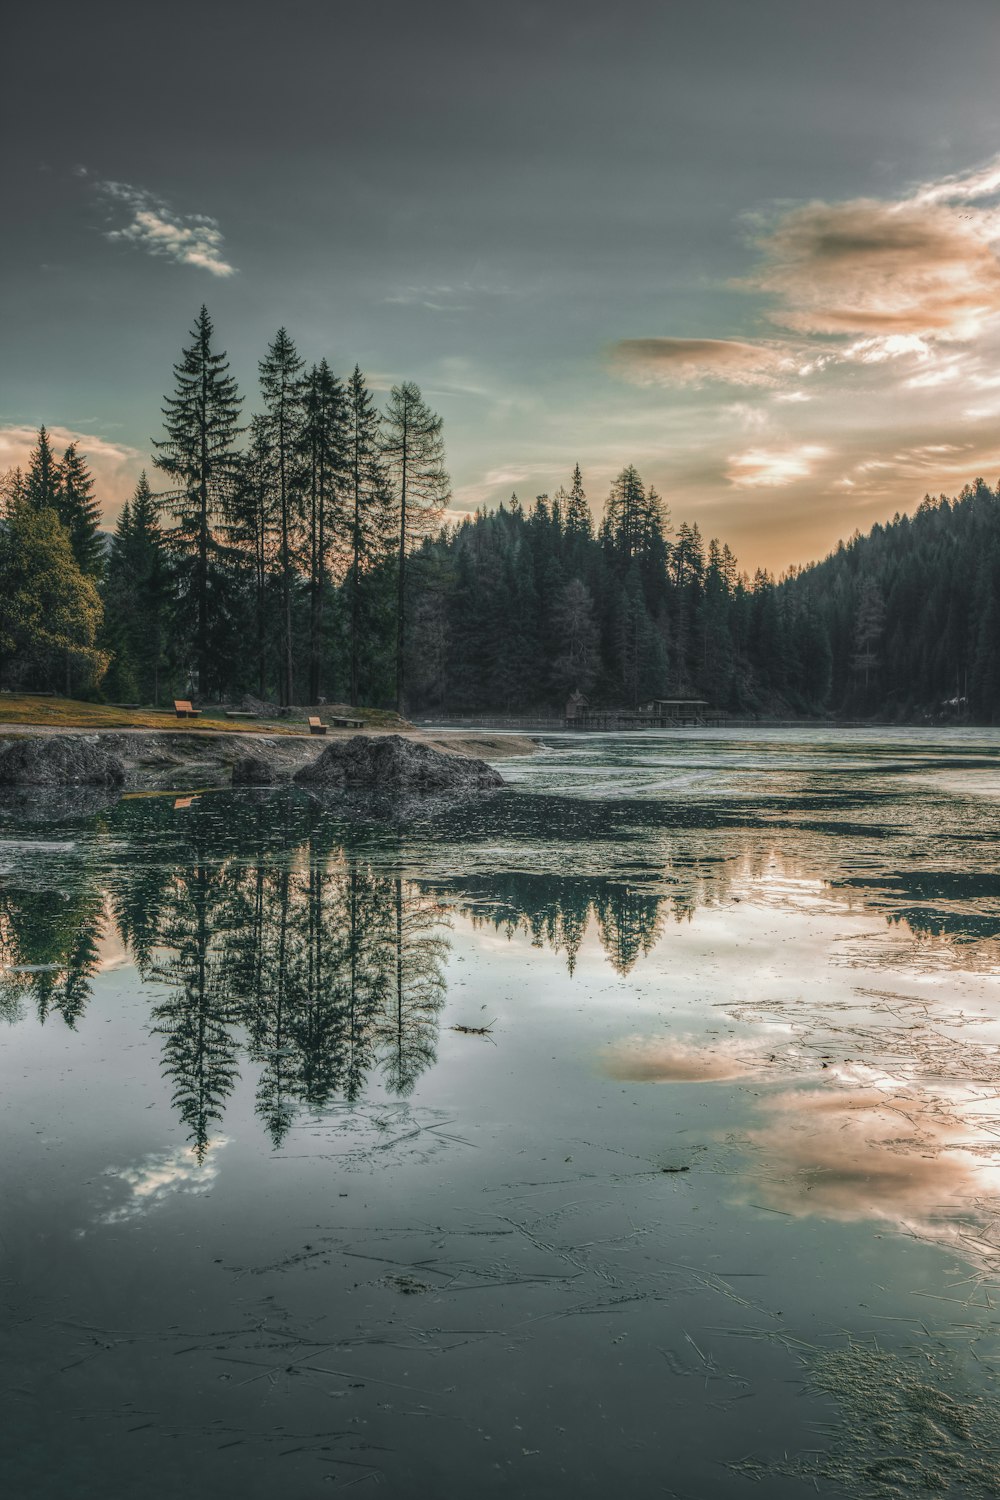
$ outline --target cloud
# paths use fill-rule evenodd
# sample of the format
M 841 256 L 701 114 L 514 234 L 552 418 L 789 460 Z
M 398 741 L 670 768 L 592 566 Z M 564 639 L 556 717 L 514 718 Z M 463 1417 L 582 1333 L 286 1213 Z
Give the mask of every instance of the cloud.
M 998 236 L 997 215 L 986 209 L 960 210 L 960 206 L 924 196 L 898 202 L 861 199 L 840 203 L 811 202 L 785 214 L 757 241 L 764 257 L 758 269 L 738 285 L 772 294 L 776 300 L 767 313 L 771 321 L 803 334 L 913 335 L 965 341 L 975 337 L 988 319 L 1000 311 L 1000 264 L 994 249 Z
M 117 505 L 131 494 L 142 466 L 142 455 L 134 448 L 99 436 L 59 425 L 47 427 L 50 444 L 59 457 L 71 443 L 76 443 L 94 477 L 97 497 L 107 510 L 116 511 Z M 0 425 L 0 473 L 13 468 L 26 469 L 37 440 L 37 429 L 25 424 Z
M 732 1044 L 722 1043 L 709 1046 L 692 1042 L 662 1038 L 633 1036 L 624 1039 L 608 1048 L 603 1059 L 604 1070 L 615 1080 L 639 1082 L 705 1082 L 728 1081 L 743 1077 L 754 1070 L 753 1065 L 740 1055 Z
M 995 1221 L 1000 1179 L 980 1089 L 973 1087 L 951 1091 L 928 1090 L 921 1080 L 898 1080 L 867 1067 L 831 1070 L 820 1087 L 779 1092 L 764 1103 L 765 1123 L 746 1132 L 754 1150 L 750 1166 L 750 1189 L 757 1200 L 795 1217 L 819 1217 L 845 1222 L 865 1220 L 885 1221 L 919 1238 L 947 1244 L 976 1260 L 995 1263 L 995 1237 L 986 1226 Z
M 764 317 L 795 335 L 795 339 L 645 337 L 620 340 L 612 349 L 612 366 L 618 376 L 636 385 L 701 386 L 708 382 L 777 387 L 807 379 L 842 364 L 920 366 L 908 376 L 914 388 L 931 387 L 958 377 L 962 355 L 942 350 L 940 345 L 970 345 L 1000 318 L 1000 206 L 985 200 L 1000 199 L 999 157 L 979 168 L 922 185 L 895 199 L 858 198 L 839 202 L 814 201 L 781 211 L 767 224 L 757 217 L 755 243 L 761 257 L 756 269 L 730 284 L 765 296 Z M 805 392 L 781 397 L 803 400 Z
M 474 304 L 484 299 L 511 297 L 522 295 L 505 285 L 467 281 L 454 285 L 442 284 L 401 286 L 394 293 L 382 299 L 388 305 L 417 306 L 435 312 L 469 312 Z
M 223 236 L 216 219 L 200 214 L 181 215 L 173 211 L 164 200 L 144 189 L 125 183 L 107 180 L 94 180 L 92 185 L 108 202 L 132 215 L 123 226 L 104 231 L 108 240 L 130 242 L 153 256 L 166 258 L 207 271 L 219 278 L 234 275 L 236 268 L 224 259 L 222 254 Z
M 699 385 L 711 380 L 743 385 L 772 385 L 780 371 L 793 369 L 794 363 L 788 350 L 782 345 L 707 338 L 648 337 L 620 340 L 612 348 L 612 363 L 617 375 L 635 385 Z
M 817 461 L 827 456 L 828 448 L 817 444 L 805 444 L 781 448 L 755 448 L 729 457 L 726 479 L 737 488 L 781 487 L 809 477 L 813 474 Z
M 169 1152 L 149 1154 L 133 1165 L 107 1168 L 102 1175 L 123 1185 L 127 1195 L 117 1206 L 102 1213 L 97 1221 L 103 1224 L 119 1224 L 137 1219 L 176 1195 L 204 1195 L 210 1191 L 219 1173 L 218 1151 L 229 1143 L 227 1137 L 220 1136 L 208 1143 L 207 1153 L 201 1157 L 192 1147 L 183 1146 Z

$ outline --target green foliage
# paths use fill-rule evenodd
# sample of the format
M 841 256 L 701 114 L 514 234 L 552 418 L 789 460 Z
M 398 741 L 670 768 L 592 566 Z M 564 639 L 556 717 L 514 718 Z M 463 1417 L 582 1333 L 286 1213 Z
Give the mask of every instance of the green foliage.
M 213 650 L 212 627 L 216 618 L 210 596 L 218 592 L 216 575 L 223 564 L 219 526 L 238 468 L 236 445 L 241 401 L 225 355 L 212 350 L 213 325 L 204 305 L 191 332 L 192 342 L 174 367 L 175 394 L 167 398 L 163 411 L 166 439 L 157 442 L 155 464 L 175 486 L 162 499 L 174 522 L 165 537 L 174 565 L 177 601 L 176 626 L 183 639 L 190 640 L 199 690 L 204 694 L 219 682 L 224 670 L 217 644 Z
M 176 370 L 155 462 L 173 487 L 155 498 L 144 478 L 123 513 L 105 563 L 94 484 L 74 444 L 57 463 L 43 427 L 27 469 L 0 480 L 6 522 L 0 641 L 7 681 L 50 685 L 61 674 L 79 687 L 97 683 L 108 652 L 115 657 L 106 690 L 124 700 L 178 696 L 278 698 L 403 705 L 414 712 L 560 713 L 573 692 L 612 710 L 656 697 L 696 697 L 729 714 L 1000 720 L 1000 498 L 983 481 L 851 539 L 822 563 L 775 580 L 763 571 L 748 579 L 728 547 L 687 521 L 673 530 L 667 506 L 632 464 L 614 477 L 597 533 L 579 464 L 565 486 L 526 509 L 517 499 L 434 534 L 450 495 L 441 422 L 411 381 L 394 386 L 382 414 L 358 366 L 343 384 L 325 360 L 306 370 L 287 331 L 280 329 L 260 364 L 262 410 L 251 419 L 245 452 L 238 452 L 240 398 L 203 307 Z M 91 583 L 99 577 L 105 604 L 105 628 Z
M 46 427 L 42 426 L 39 431 L 36 446 L 31 455 L 28 470 L 23 483 L 23 497 L 34 510 L 51 509 L 58 511 L 58 496 L 60 480 L 59 468 L 51 448 Z
M 76 443 L 72 443 L 66 450 L 58 470 L 58 481 L 54 499 L 54 507 L 69 536 L 75 559 L 82 572 L 97 579 L 103 574 L 105 556 L 104 545 L 100 532 L 101 508 L 95 497 L 93 480 L 85 461 L 78 452 Z
M 162 679 L 168 660 L 171 581 L 167 555 L 158 520 L 157 507 L 144 471 L 130 500 L 124 505 L 109 553 L 104 586 L 105 614 L 104 640 L 114 655 L 105 688 L 115 700 L 159 704 Z
M 434 523 L 438 522 L 451 495 L 449 478 L 444 466 L 444 447 L 441 418 L 431 411 L 423 401 L 418 387 L 410 381 L 392 388 L 381 432 L 382 453 L 391 490 L 397 546 L 396 655 L 395 683 L 397 712 L 403 713 L 405 695 L 406 571 L 408 554 L 415 545 L 429 534 Z
M 801 675 L 811 701 L 826 702 L 838 713 L 873 715 L 888 719 L 972 720 L 982 723 L 1000 723 L 1000 495 L 979 479 L 954 500 L 926 498 L 912 517 L 897 515 L 890 524 L 874 526 L 867 536 L 857 535 L 821 563 L 785 579 L 775 591 L 790 617 L 804 659 Z
M 87 692 L 99 683 L 108 665 L 108 657 L 96 644 L 103 617 L 102 603 L 94 581 L 82 573 L 74 557 L 69 537 L 53 508 L 36 509 L 26 501 L 10 509 L 0 535 L 0 676 L 7 685 L 48 689 L 58 686 Z

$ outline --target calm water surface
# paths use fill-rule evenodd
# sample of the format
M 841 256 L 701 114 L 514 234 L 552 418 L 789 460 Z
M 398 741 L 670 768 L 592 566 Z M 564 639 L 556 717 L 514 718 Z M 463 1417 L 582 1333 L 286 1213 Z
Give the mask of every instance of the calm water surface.
M 473 804 L 320 801 L 292 791 L 34 799 L 0 803 L 0 1230 L 4 1405 L 0 1479 L 11 1497 L 318 1498 L 348 1486 L 405 1497 L 751 1496 L 859 1495 L 994 1495 L 1000 1487 L 1000 863 L 1000 732 L 690 733 L 547 738 L 541 755 L 502 763 L 509 790 Z

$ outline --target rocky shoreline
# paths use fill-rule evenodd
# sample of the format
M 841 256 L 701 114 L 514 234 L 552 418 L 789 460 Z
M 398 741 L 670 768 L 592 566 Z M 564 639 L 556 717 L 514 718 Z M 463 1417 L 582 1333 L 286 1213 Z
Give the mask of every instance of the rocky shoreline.
M 277 785 L 297 780 L 302 784 L 410 790 L 426 788 L 481 790 L 504 783 L 487 761 L 536 752 L 537 742 L 526 737 L 495 734 L 359 733 L 325 737 L 199 730 L 131 731 L 41 730 L 0 733 L 0 789 L 100 787 L 128 790 L 185 790 L 194 786 Z

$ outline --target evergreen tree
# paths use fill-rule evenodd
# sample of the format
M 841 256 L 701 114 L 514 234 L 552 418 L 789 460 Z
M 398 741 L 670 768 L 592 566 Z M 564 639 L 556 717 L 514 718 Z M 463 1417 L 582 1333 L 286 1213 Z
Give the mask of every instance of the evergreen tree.
M 561 699 L 575 691 L 589 693 L 597 674 L 599 637 L 594 615 L 593 599 L 587 586 L 578 578 L 572 578 L 558 593 L 552 615 L 556 646 L 556 654 L 553 661 L 553 678 L 555 690 Z
M 262 428 L 267 448 L 278 535 L 278 562 L 281 596 L 281 702 L 287 705 L 293 701 L 293 596 L 300 560 L 297 547 L 302 511 L 302 473 L 301 458 L 303 403 L 302 360 L 286 330 L 280 328 L 259 367 L 261 389 L 265 406 Z
M 269 580 L 277 553 L 273 499 L 270 480 L 270 452 L 267 425 L 263 417 L 256 416 L 251 419 L 249 448 L 241 460 L 226 509 L 227 532 L 230 544 L 244 570 L 251 579 L 251 609 L 256 660 L 257 693 L 262 700 L 267 694 L 267 666 L 269 651 Z
M 388 487 L 382 463 L 378 413 L 359 367 L 355 367 L 347 387 L 345 464 L 347 481 L 347 525 L 349 529 L 349 570 L 347 580 L 349 604 L 350 703 L 355 706 L 359 702 L 362 634 L 362 581 L 385 556 L 387 551 Z
M 29 460 L 28 470 L 24 480 L 24 497 L 33 510 L 52 509 L 58 514 L 58 497 L 60 482 L 59 467 L 50 445 L 47 429 L 43 425 L 39 430 L 36 445 Z
M 71 443 L 65 452 L 58 471 L 58 482 L 55 498 L 55 509 L 68 533 L 76 561 L 83 572 L 91 577 L 100 578 L 105 564 L 105 547 L 100 531 L 101 509 L 95 498 L 93 480 L 85 461 L 79 454 L 75 443 Z
M 604 544 L 625 570 L 642 548 L 646 528 L 647 514 L 646 492 L 640 476 L 634 466 L 628 465 L 614 480 L 606 502 L 602 533 Z
M 593 520 L 583 487 L 582 475 L 579 464 L 575 464 L 573 472 L 570 491 L 566 502 L 564 514 L 564 523 L 567 536 L 574 539 L 589 540 L 593 534 Z
M 310 608 L 309 617 L 309 701 L 316 704 L 321 697 L 324 638 L 324 611 L 333 558 L 344 542 L 344 516 L 346 416 L 344 388 L 324 360 L 310 370 L 305 380 L 303 418 L 300 440 L 304 465 L 307 501 Z
M 206 308 L 202 307 L 192 331 L 192 342 L 174 367 L 175 395 L 167 398 L 163 411 L 166 439 L 157 442 L 155 464 L 176 483 L 165 499 L 175 523 L 167 535 L 167 544 L 183 563 L 180 604 L 194 613 L 193 648 L 199 691 L 207 693 L 214 671 L 217 678 L 222 665 L 212 661 L 210 616 L 213 599 L 211 568 L 219 553 L 218 525 L 238 471 L 236 445 L 241 400 L 225 354 L 212 351 L 213 326 Z
M 423 401 L 418 387 L 410 381 L 393 387 L 382 426 L 382 454 L 392 488 L 398 543 L 396 625 L 396 709 L 401 715 L 404 711 L 405 679 L 406 563 L 409 550 L 428 535 L 432 525 L 439 520 L 451 494 L 449 478 L 444 468 L 444 448 L 441 418 L 432 412 Z
M 155 500 L 144 471 L 131 498 L 123 507 L 109 552 L 104 587 L 105 613 L 105 637 L 114 654 L 110 678 L 116 696 L 159 704 L 161 671 L 165 664 L 169 620 L 170 576 Z

